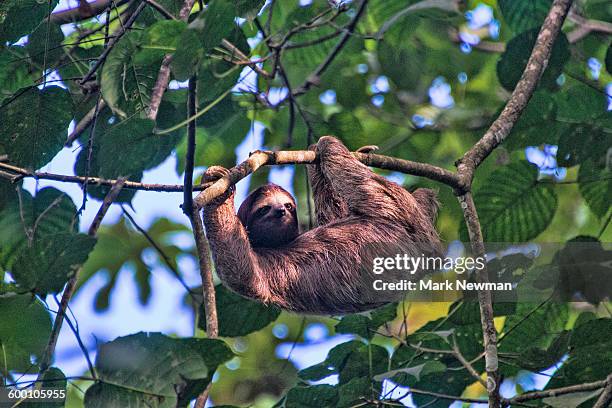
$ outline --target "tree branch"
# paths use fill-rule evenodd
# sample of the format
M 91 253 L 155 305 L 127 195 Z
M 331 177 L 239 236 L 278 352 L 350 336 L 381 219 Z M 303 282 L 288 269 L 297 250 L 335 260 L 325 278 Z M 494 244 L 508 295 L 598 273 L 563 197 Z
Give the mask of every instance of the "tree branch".
M 457 163 L 457 174 L 459 178 L 458 199 L 463 212 L 469 235 L 473 254 L 477 257 L 484 257 L 485 251 L 481 228 L 473 198 L 470 192 L 473 176 L 476 169 L 496 147 L 504 141 L 523 112 L 535 90 L 539 80 L 547 65 L 552 52 L 552 48 L 570 8 L 573 0 L 554 0 L 550 10 L 541 28 L 527 64 L 519 81 L 509 100 L 501 113 L 484 135 Z M 487 374 L 487 386 L 489 407 L 497 407 L 501 404 L 499 391 L 500 379 L 498 368 L 497 334 L 494 324 L 494 318 L 491 294 L 488 290 L 478 291 L 478 296 L 484 341 L 485 361 L 485 367 Z M 489 282 L 486 267 L 477 272 L 477 280 L 482 283 Z
M 495 120 L 485 134 L 458 162 L 458 171 L 463 187 L 469 189 L 475 170 L 494 149 L 505 140 L 527 105 L 536 88 L 538 82 L 548 63 L 552 50 L 553 45 L 560 31 L 573 0 L 555 0 L 542 26 L 525 69 L 510 98 L 499 117 Z
M 610 391 L 612 387 L 612 375 L 610 375 L 604 380 L 559 388 L 542 391 L 529 392 L 506 400 L 503 402 L 510 404 L 551 397 L 554 397 L 567 394 L 580 392 L 591 391 L 606 387 L 600 398 L 606 393 L 606 390 Z M 608 407 L 608 405 L 603 405 L 603 407 Z
M 459 182 L 457 177 L 453 172 L 430 164 L 415 162 L 383 155 L 358 153 L 355 151 L 354 155 L 363 163 L 369 166 L 428 178 L 448 185 L 456 188 Z M 222 194 L 231 185 L 236 183 L 249 174 L 257 169 L 253 167 L 245 173 L 237 167 L 248 166 L 247 162 L 252 161 L 252 157 L 257 154 L 264 154 L 256 160 L 263 160 L 263 164 L 258 164 L 257 168 L 263 165 L 306 164 L 312 163 L 316 159 L 313 151 L 279 151 L 277 152 L 256 152 L 242 164 L 231 169 L 230 172 L 241 171 L 240 175 L 236 175 L 232 182 L 223 189 L 224 183 L 215 186 L 215 194 L 211 191 L 206 194 L 212 199 Z M 0 176 L 14 182 L 18 181 L 26 177 L 31 178 L 81 184 L 86 183 L 91 185 L 111 187 L 116 184 L 117 180 L 94 177 L 74 176 L 34 171 L 0 162 Z M 123 189 L 165 192 L 184 192 L 184 186 L 179 184 L 149 184 L 132 181 L 125 181 Z M 208 185 L 195 185 L 192 190 L 199 191 L 207 189 Z M 201 201 L 202 205 L 207 201 Z

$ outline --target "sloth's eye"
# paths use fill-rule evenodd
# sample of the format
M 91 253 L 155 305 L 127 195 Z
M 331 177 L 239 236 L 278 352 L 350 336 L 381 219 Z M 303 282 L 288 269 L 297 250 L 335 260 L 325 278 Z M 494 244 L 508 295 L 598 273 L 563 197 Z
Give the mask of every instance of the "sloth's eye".
M 264 215 L 270 210 L 271 206 L 267 205 L 262 207 L 257 210 L 257 214 L 261 216 Z
M 285 207 L 288 211 L 292 211 L 293 209 L 293 205 L 291 203 L 287 203 L 286 202 Z

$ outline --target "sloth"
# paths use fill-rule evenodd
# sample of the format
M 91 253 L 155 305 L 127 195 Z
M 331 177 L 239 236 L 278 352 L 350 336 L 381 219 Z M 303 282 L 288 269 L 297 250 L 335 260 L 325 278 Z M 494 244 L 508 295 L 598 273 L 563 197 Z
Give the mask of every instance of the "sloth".
M 334 315 L 366 311 L 399 299 L 397 292 L 382 294 L 372 289 L 372 282 L 381 277 L 372 273 L 373 257 L 407 254 L 411 256 L 441 256 L 441 244 L 433 223 L 438 209 L 435 191 L 419 188 L 412 194 L 397 184 L 375 173 L 355 158 L 339 140 L 326 135 L 310 148 L 316 152 L 317 161 L 307 166 L 309 181 L 312 187 L 317 224 L 315 228 L 300 234 L 298 224 L 295 199 L 286 190 L 274 184 L 265 185 L 252 192 L 235 213 L 233 188 L 203 207 L 203 218 L 218 276 L 225 285 L 240 295 L 298 313 Z M 204 173 L 203 182 L 215 181 L 228 173 L 227 169 L 213 165 Z M 430 271 L 422 269 L 411 275 L 402 274 L 401 279 L 417 280 Z

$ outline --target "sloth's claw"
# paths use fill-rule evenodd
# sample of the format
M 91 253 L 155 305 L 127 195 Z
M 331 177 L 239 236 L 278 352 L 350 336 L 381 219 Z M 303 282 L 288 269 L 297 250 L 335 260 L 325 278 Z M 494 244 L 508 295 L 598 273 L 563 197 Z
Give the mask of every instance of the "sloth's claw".
M 362 153 L 366 154 L 375 152 L 375 151 L 379 150 L 379 147 L 376 145 L 365 145 L 367 146 L 363 146 L 356 150 L 358 153 Z
M 221 166 L 210 166 L 205 172 L 202 177 L 202 183 L 210 183 L 218 180 L 228 175 L 229 175 L 229 170 Z

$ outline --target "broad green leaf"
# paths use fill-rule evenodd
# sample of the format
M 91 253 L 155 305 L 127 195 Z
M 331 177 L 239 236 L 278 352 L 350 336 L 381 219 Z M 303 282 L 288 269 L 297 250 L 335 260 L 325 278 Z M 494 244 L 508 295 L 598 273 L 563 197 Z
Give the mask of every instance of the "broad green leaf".
M 181 339 L 170 338 L 159 333 L 140 333 L 118 338 L 113 341 L 100 346 L 96 359 L 95 365 L 98 376 L 102 382 L 89 389 L 85 396 L 85 407 L 145 406 L 156 407 L 172 407 L 185 405 L 191 399 L 196 397 L 210 382 L 217 366 L 232 357 L 232 351 L 221 340 L 191 338 Z
M 119 176 L 132 176 L 138 174 L 150 166 L 151 158 L 156 154 L 159 140 L 165 137 L 152 134 L 155 123 L 149 119 L 130 118 L 111 127 L 107 131 L 101 138 L 97 155 L 97 160 L 100 165 L 100 177 L 113 178 Z
M 543 22 L 552 4 L 552 0 L 499 0 L 498 4 L 504 18 L 510 27 L 516 34 L 540 26 Z
M 603 380 L 611 373 L 610 361 L 612 361 L 612 336 L 608 335 L 612 332 L 612 318 L 600 318 L 598 319 L 590 320 L 574 328 L 571 336 L 569 357 L 555 373 L 545 388 L 550 389 L 593 381 Z
M 11 46 L 0 49 L 0 105 L 3 100 L 7 99 L 21 88 L 31 85 L 31 80 L 29 76 L 28 67 L 21 58 L 27 58 L 27 55 L 24 51 L 23 47 L 15 46 Z M 3 109 L 0 109 L 0 116 Z
M 11 269 L 11 274 L 20 288 L 42 295 L 60 292 L 69 278 L 73 276 L 85 261 L 96 243 L 96 239 L 84 234 L 77 234 L 63 233 L 54 235 L 52 239 L 38 239 L 30 246 L 23 249 Z
M 0 44 L 7 42 L 15 42 L 21 37 L 29 33 L 38 26 L 42 24 L 43 19 L 53 10 L 58 3 L 58 0 L 51 0 L 47 2 L 42 2 L 35 0 L 6 0 L 8 1 L 0 6 Z
M 552 94 L 543 90 L 539 90 L 533 95 L 518 121 L 513 128 L 509 136 L 502 144 L 509 149 L 515 149 L 524 148 L 528 146 L 537 146 L 544 143 L 552 145 L 556 144 L 559 138 L 559 134 L 565 125 L 559 122 L 555 121 L 557 108 L 555 100 Z
M 180 38 L 187 26 L 186 22 L 174 20 L 163 20 L 155 23 L 146 30 L 142 40 L 142 44 L 139 51 L 136 55 L 134 60 L 135 64 L 143 66 L 157 62 L 166 55 L 175 51 Z
M 44 373 L 41 379 L 42 383 L 41 390 L 66 390 L 67 382 L 65 375 L 61 370 L 55 367 L 49 367 Z M 60 399 L 57 399 L 53 401 L 48 400 L 43 402 L 32 402 L 26 401 L 18 406 L 25 408 L 65 408 L 65 402 Z
M 409 15 L 416 15 L 420 17 L 433 18 L 439 19 L 459 15 L 459 4 L 451 0 L 431 0 L 409 1 L 407 6 L 404 2 L 393 0 L 385 3 L 390 3 L 403 4 L 403 7 L 383 22 L 377 33 L 378 36 L 383 36 L 384 34 L 389 28 Z M 383 13 L 389 15 L 389 11 Z M 378 6 L 373 5 L 373 9 Z M 389 8 L 394 7 L 391 4 Z M 380 3 L 384 4 L 382 1 Z
M 605 63 L 606 69 L 608 73 L 612 74 L 612 43 L 608 48 L 605 59 Z
M 367 137 L 364 132 L 363 126 L 357 117 L 349 111 L 341 111 L 343 112 L 333 114 L 328 121 L 328 125 L 333 135 L 341 139 L 351 151 L 367 144 Z
M 284 406 L 287 408 L 328 408 L 336 407 L 337 397 L 337 390 L 333 386 L 325 384 L 320 385 L 306 386 L 298 386 L 289 390 L 286 397 Z
M 397 303 L 393 303 L 382 307 L 370 312 L 359 314 L 353 314 L 345 316 L 340 321 L 335 327 L 336 333 L 341 333 L 356 334 L 366 339 L 370 339 L 376 334 L 376 330 L 383 324 L 396 318 Z
M 602 389 L 598 389 L 600 390 L 580 392 L 569 394 L 551 397 L 544 398 L 542 401 L 548 406 L 555 408 L 580 407 L 582 403 L 592 399 L 595 401 L 595 397 L 602 393 Z
M 506 50 L 499 59 L 497 66 L 497 76 L 502 86 L 507 90 L 512 91 L 518 82 L 526 66 L 537 37 L 538 30 L 529 30 L 518 35 L 508 42 Z M 556 80 L 562 72 L 565 64 L 570 59 L 569 44 L 565 35 L 560 34 L 553 46 L 552 52 L 547 67 L 542 76 L 539 83 L 544 87 L 551 88 L 556 85 Z
M 52 24 L 49 26 L 46 24 L 41 24 L 36 29 L 28 38 L 26 49 L 33 63 L 35 63 L 48 68 L 57 62 L 57 61 L 64 53 L 62 43 L 64 36 L 60 26 L 56 24 Z
M 76 208 L 69 196 L 54 188 L 49 187 L 40 190 L 34 198 L 25 190 L 20 191 L 21 200 L 13 198 L 0 214 L 0 265 L 8 269 L 12 267 L 15 261 L 28 247 L 39 241 L 43 243 L 49 240 L 57 234 L 68 233 L 75 233 L 78 229 L 78 219 L 75 220 Z
M 245 18 L 251 20 L 255 18 L 265 3 L 265 0 L 238 0 L 234 2 L 235 10 L 235 15 L 239 17 Z
M 430 374 L 441 373 L 446 370 L 446 366 L 438 361 L 429 361 L 422 364 L 393 370 L 380 374 L 373 378 L 377 381 L 382 381 L 385 379 L 390 379 L 399 384 L 413 384 L 420 381 L 421 377 Z M 412 379 L 408 379 L 408 377 L 412 377 Z
M 552 186 L 538 182 L 538 172 L 536 167 L 525 161 L 521 161 L 497 169 L 488 177 L 484 185 L 474 193 L 474 198 L 479 217 L 484 239 L 489 242 L 524 242 L 537 236 L 548 226 L 557 208 L 557 196 Z M 467 237 L 466 227 L 462 222 L 461 227 L 461 237 Z
M 376 397 L 379 393 L 374 392 L 376 388 L 380 389 L 380 385 L 375 387 L 372 383 L 370 377 L 365 376 L 358 378 L 354 378 L 345 384 L 338 386 L 338 401 L 336 407 L 341 408 L 346 408 L 351 407 L 362 404 L 364 398 Z
M 144 33 L 137 31 L 131 31 L 122 38 L 108 55 L 100 74 L 100 86 L 102 94 L 109 107 L 117 114 L 123 117 L 130 116 L 147 108 L 150 102 L 151 92 L 156 80 L 162 56 L 161 52 L 157 61 L 145 58 L 140 62 L 136 58 L 143 44 Z
M 170 66 L 173 73 L 177 80 L 184 81 L 190 78 L 197 70 L 201 60 L 204 58 L 204 51 L 199 40 L 199 34 L 195 29 L 189 28 L 182 33 L 172 60 Z
M 562 332 L 568 320 L 568 310 L 567 305 L 550 302 L 542 305 L 542 304 L 524 302 L 517 304 L 517 310 L 515 314 L 507 317 L 504 324 L 503 334 L 504 338 L 499 347 L 501 352 L 508 352 L 512 353 L 525 351 L 527 343 L 531 347 L 535 347 L 543 349 L 548 349 L 552 342 L 556 338 L 556 334 Z M 512 370 L 511 366 L 506 368 Z M 549 349 L 552 352 L 554 348 Z
M 72 100 L 68 91 L 55 86 L 50 86 L 40 90 L 35 87 L 25 90 L 18 91 L 19 96 L 0 110 L 0 146 L 5 149 L 11 161 L 17 165 L 33 169 L 37 169 L 48 163 L 62 149 L 66 138 L 68 126 L 72 118 Z
M 579 189 L 588 206 L 595 215 L 600 218 L 604 218 L 610 209 L 612 201 L 612 169 L 609 163 L 605 164 L 605 160 L 610 160 L 606 155 L 597 159 L 587 160 L 581 164 L 578 175 Z
M 612 147 L 612 134 L 601 128 L 590 125 L 586 124 L 567 125 L 565 131 L 560 135 L 558 144 L 557 161 L 559 165 L 569 167 L 583 163 L 596 157 L 600 157 L 607 149 L 607 147 Z
M 44 305 L 37 298 L 30 294 L 19 294 L 19 290 L 13 285 L 4 284 L 0 282 L 0 332 L 0 374 L 6 378 L 6 368 L 11 371 L 24 372 L 30 369 L 32 362 L 31 357 L 34 356 L 38 360 L 42 357 L 51 329 L 51 318 Z
M 558 119 L 566 122 L 591 124 L 595 125 L 598 123 L 593 123 L 596 118 L 604 114 L 607 104 L 605 94 L 597 91 L 586 85 L 576 85 L 557 94 L 558 114 Z
M 205 12 L 190 24 L 190 27 L 198 31 L 201 44 L 205 53 L 207 53 L 220 44 L 222 39 L 230 35 L 234 27 L 235 10 L 235 5 L 230 0 L 211 0 L 208 4 Z
M 253 332 L 258 331 L 277 319 L 281 311 L 277 308 L 273 306 L 268 306 L 245 298 L 232 292 L 220 284 L 215 287 L 216 297 L 216 302 L 219 325 L 219 335 L 225 337 L 235 337 L 244 336 Z M 201 313 L 202 317 L 199 322 L 200 328 L 205 329 L 206 325 L 205 314 Z

